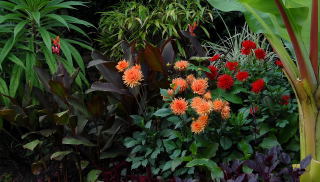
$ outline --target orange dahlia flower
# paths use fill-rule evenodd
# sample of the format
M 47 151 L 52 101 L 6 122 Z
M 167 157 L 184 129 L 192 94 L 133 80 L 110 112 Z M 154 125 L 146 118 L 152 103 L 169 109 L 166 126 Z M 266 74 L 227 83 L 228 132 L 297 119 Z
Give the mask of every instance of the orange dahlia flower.
M 191 131 L 194 133 L 198 134 L 204 131 L 204 130 L 208 123 L 208 116 L 206 115 L 202 115 L 204 116 L 200 116 L 197 120 L 192 122 L 191 127 Z
M 205 79 L 196 79 L 192 82 L 191 86 L 191 90 L 192 89 L 194 93 L 201 95 L 205 94 L 206 91 L 208 87 L 208 81 Z
M 136 65 L 126 70 L 123 75 L 122 78 L 124 82 L 127 86 L 132 88 L 141 84 L 141 82 L 143 79 L 143 75 L 141 69 L 142 68 L 138 65 Z
M 225 104 L 223 100 L 219 99 L 215 99 L 213 102 L 213 110 L 217 112 L 220 112 L 224 106 Z
M 162 95 L 163 99 L 163 100 L 170 99 L 170 97 L 174 96 L 174 92 L 173 89 L 168 89 L 167 91 L 167 95 Z
M 175 90 L 179 88 L 179 92 L 181 92 L 185 91 L 188 87 L 187 81 L 182 78 L 178 77 L 180 78 L 176 78 L 172 80 L 173 88 Z
M 120 72 L 122 72 L 128 68 L 129 66 L 129 65 L 128 61 L 124 60 L 121 60 L 121 62 L 120 60 L 116 66 L 116 69 Z
M 175 69 L 179 71 L 183 71 L 186 70 L 189 65 L 189 62 L 184 60 L 180 60 L 182 61 L 177 61 L 174 66 L 174 70 Z
M 186 100 L 182 98 L 180 98 L 176 99 L 178 98 L 174 99 L 170 105 L 170 107 L 172 111 L 175 115 L 180 115 L 185 114 L 186 111 L 188 107 L 188 104 Z
M 212 102 L 210 101 L 206 101 L 205 99 L 198 97 L 196 97 L 192 99 L 191 106 L 199 115 L 205 115 L 210 114 L 210 113 L 212 110 Z

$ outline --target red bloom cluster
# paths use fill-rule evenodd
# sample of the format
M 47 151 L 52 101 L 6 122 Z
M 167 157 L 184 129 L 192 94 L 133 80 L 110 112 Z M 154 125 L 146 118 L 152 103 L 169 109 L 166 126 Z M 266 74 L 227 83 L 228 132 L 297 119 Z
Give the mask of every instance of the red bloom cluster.
M 237 68 L 239 64 L 237 63 L 239 62 L 231 62 L 227 61 L 225 66 L 227 66 L 225 67 L 231 71 L 235 71 Z
M 255 93 L 259 93 L 264 89 L 265 85 L 265 83 L 263 79 L 259 79 L 257 80 L 251 84 L 251 91 Z
M 283 64 L 281 60 L 277 59 L 275 62 L 275 66 L 276 64 L 277 66 L 282 68 L 283 66 Z
M 210 72 L 206 72 L 207 77 L 211 80 L 213 80 L 217 77 L 219 69 L 218 71 L 218 68 L 212 65 L 211 65 L 207 67 L 210 69 Z
M 257 59 L 265 59 L 266 55 L 266 53 L 263 49 L 259 48 L 257 48 L 256 44 L 254 44 L 256 43 L 250 40 L 245 40 L 242 42 L 242 46 L 241 53 L 243 55 L 250 55 L 252 49 L 253 51 L 254 49 L 254 53 Z
M 290 96 L 288 95 L 283 95 L 281 98 L 280 104 L 283 105 L 288 105 L 289 104 Z
M 219 89 L 220 88 L 224 90 L 230 89 L 233 86 L 234 82 L 233 78 L 229 75 L 228 74 L 224 74 L 218 77 L 217 85 Z
M 248 79 L 249 75 L 249 73 L 245 71 L 240 71 L 236 74 L 236 78 L 240 81 L 244 81 Z
M 263 49 L 259 48 L 254 51 L 254 52 L 257 59 L 263 59 L 261 60 L 265 59 L 266 55 L 266 53 Z
M 249 40 L 244 40 L 242 43 L 242 45 L 241 54 L 245 55 L 249 55 L 251 52 L 251 50 L 256 49 L 256 45 L 253 41 Z
M 256 49 L 256 45 L 255 42 L 254 42 L 250 40 L 244 40 L 242 43 L 242 47 L 245 49 L 250 49 L 248 50 L 252 49 Z
M 216 54 L 210 58 L 209 61 L 213 61 L 211 62 L 219 60 L 221 57 L 221 55 L 220 54 Z
M 60 55 L 60 47 L 61 49 L 60 44 L 60 37 L 58 36 L 54 39 L 52 39 L 52 45 L 53 43 L 52 49 L 52 53 L 58 55 Z

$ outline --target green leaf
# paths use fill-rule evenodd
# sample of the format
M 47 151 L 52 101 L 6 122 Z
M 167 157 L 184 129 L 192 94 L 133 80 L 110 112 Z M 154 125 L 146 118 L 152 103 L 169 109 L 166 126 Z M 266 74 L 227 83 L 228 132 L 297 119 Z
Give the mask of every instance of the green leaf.
M 238 148 L 242 151 L 245 156 L 249 155 L 247 154 L 252 154 L 253 152 L 253 150 L 251 146 L 247 141 L 243 140 L 239 143 L 238 144 Z
M 223 176 L 223 172 L 222 171 L 217 165 L 214 161 L 208 159 L 202 158 L 200 159 L 194 159 L 186 164 L 186 168 L 187 167 L 204 166 L 208 168 L 213 174 L 213 176 L 217 177 L 221 177 Z
M 163 108 L 158 110 L 152 115 L 156 116 L 161 117 L 166 117 L 172 114 L 172 113 L 171 109 L 167 108 Z
M 11 38 L 9 38 L 3 47 L 0 53 L 0 70 L 2 70 L 2 63 L 7 56 L 8 54 L 11 50 L 14 44 L 15 44 L 14 39 L 12 36 Z
M 99 177 L 102 172 L 101 170 L 91 170 L 88 174 L 86 180 L 86 182 L 97 182 Z
M 74 137 L 68 136 L 70 137 L 64 137 L 62 141 L 62 144 L 75 145 L 82 145 L 90 147 L 92 147 L 96 145 L 94 144 L 87 139 L 82 137 Z
M 128 137 L 126 139 L 125 137 L 124 144 L 127 148 L 130 148 L 138 144 L 138 142 L 132 138 Z
M 169 152 L 175 150 L 177 147 L 175 143 L 171 140 L 169 139 L 165 140 L 163 140 L 163 143 L 165 147 L 167 152 Z
M 33 18 L 40 27 L 40 17 L 41 15 L 39 11 L 35 12 L 31 12 L 31 14 Z
M 32 151 L 40 144 L 42 144 L 42 141 L 41 141 L 37 139 L 38 140 L 33 140 L 33 141 L 26 144 L 22 146 L 23 148 L 28 149 Z
M 9 95 L 14 98 L 16 94 L 17 90 L 20 85 L 20 79 L 22 74 L 23 68 L 17 65 L 14 65 L 12 71 L 10 80 L 9 91 Z
M 73 152 L 74 151 L 60 151 L 53 153 L 50 158 L 52 161 L 53 159 L 56 160 L 61 161 L 65 156 Z
M 228 137 L 224 137 L 224 136 L 220 138 L 220 143 L 221 147 L 225 150 L 227 150 L 232 146 L 232 142 Z
M 264 138 L 262 142 L 262 144 L 261 142 L 259 146 L 265 149 L 269 149 L 276 146 L 280 145 L 278 142 L 276 137 L 275 136 L 271 136 L 267 138 Z
M 14 29 L 14 34 L 13 39 L 15 40 L 17 35 L 18 35 L 25 26 L 27 23 L 27 21 L 22 21 L 16 25 Z
M 84 62 L 80 54 L 77 49 L 67 42 L 64 43 L 68 46 L 68 47 L 71 52 L 72 55 L 80 68 L 83 73 L 85 73 L 85 67 Z
M 15 54 L 10 54 L 8 58 L 10 60 L 17 65 L 21 66 L 22 68 L 26 69 L 26 68 L 22 60 L 14 55 Z
M 0 94 L 3 94 L 8 96 L 9 94 L 9 90 L 5 81 L 0 77 Z M 6 106 L 9 105 L 9 100 L 8 98 L 1 95 L 0 97 L 2 100 L 2 101 Z
M 49 51 L 51 52 L 51 38 L 49 33 L 45 28 L 41 27 L 40 26 L 39 30 L 41 37 L 44 43 L 48 50 Z
M 245 9 L 242 5 L 238 0 L 222 0 L 224 1 L 218 0 L 208 0 L 209 3 L 215 8 L 219 9 L 219 10 L 227 12 L 232 11 L 245 11 Z
M 242 97 L 240 97 L 236 95 L 231 93 L 226 92 L 223 94 L 223 98 L 228 101 L 235 104 L 242 104 L 243 102 L 241 98 Z
M 133 119 L 133 123 L 138 126 L 142 128 L 144 127 L 144 118 L 142 116 L 136 115 L 131 115 L 129 116 Z
M 50 18 L 59 22 L 69 29 L 68 23 L 64 20 L 66 19 L 63 19 L 60 15 L 54 14 L 47 14 L 46 17 Z

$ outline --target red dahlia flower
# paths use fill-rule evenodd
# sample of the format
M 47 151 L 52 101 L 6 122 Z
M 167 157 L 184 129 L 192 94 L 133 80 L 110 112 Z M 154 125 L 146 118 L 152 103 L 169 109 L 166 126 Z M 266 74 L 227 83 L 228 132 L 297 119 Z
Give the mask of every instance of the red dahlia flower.
M 249 73 L 245 71 L 240 71 L 236 74 L 236 78 L 240 81 L 244 81 L 248 79 L 249 75 Z
M 250 49 L 248 50 L 252 49 L 256 49 L 256 45 L 255 42 L 254 42 L 250 40 L 244 40 L 242 43 L 242 47 L 245 49 Z
M 233 78 L 229 75 L 227 74 L 225 74 L 218 77 L 217 85 L 219 89 L 220 88 L 224 90 L 230 89 L 233 86 L 234 82 Z
M 217 54 L 213 56 L 208 60 L 211 61 L 212 61 L 212 62 L 220 59 L 221 57 L 221 55 L 219 54 Z
M 236 69 L 238 66 L 238 62 L 231 62 L 227 61 L 225 67 L 226 65 L 226 68 L 230 70 L 231 71 L 237 70 Z
M 264 88 L 265 87 L 265 83 L 263 79 L 259 79 L 257 80 L 251 84 L 251 88 L 252 86 L 251 90 L 252 92 L 257 93 L 261 92 Z
M 254 51 L 254 52 L 257 59 L 265 59 L 266 55 L 266 53 L 263 49 L 259 48 Z
M 281 59 L 280 61 L 279 59 L 275 61 L 275 65 L 277 65 L 277 66 L 282 68 L 283 66 L 283 62 L 282 64 Z
M 283 95 L 281 98 L 280 104 L 283 105 L 288 105 L 289 104 L 290 96 L 288 95 Z

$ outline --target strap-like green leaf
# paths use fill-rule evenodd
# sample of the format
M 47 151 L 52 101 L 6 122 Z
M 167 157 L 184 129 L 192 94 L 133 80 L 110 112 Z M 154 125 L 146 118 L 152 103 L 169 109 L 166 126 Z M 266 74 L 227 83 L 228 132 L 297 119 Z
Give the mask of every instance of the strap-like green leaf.
M 16 25 L 14 29 L 14 39 L 15 41 L 16 37 L 21 31 L 27 23 L 27 21 L 22 21 Z
M 83 73 L 85 73 L 85 67 L 84 62 L 80 54 L 77 49 L 67 42 L 65 42 L 66 44 L 67 47 L 68 45 L 70 52 L 71 50 L 72 55 L 80 68 Z
M 7 56 L 9 52 L 10 52 L 12 48 L 15 43 L 13 37 L 12 37 L 10 38 L 9 38 L 2 49 L 0 53 L 0 70 L 2 70 L 2 66 L 1 65 L 4 60 Z
M 0 77 L 0 93 L 5 95 L 9 95 L 9 93 L 7 85 L 5 81 Z M 9 99 L 7 97 L 1 96 L 0 95 L 1 101 L 2 103 L 3 101 L 4 105 L 8 105 L 9 103 Z
M 18 87 L 19 89 L 21 75 L 23 70 L 23 68 L 17 65 L 14 65 L 12 71 L 11 75 L 9 76 L 11 76 L 9 88 L 9 94 L 11 97 L 15 97 Z
M 53 14 L 49 14 L 45 16 L 51 19 L 55 20 L 59 22 L 69 29 L 68 23 L 67 23 L 65 19 L 64 19 L 59 15 Z
M 8 59 L 17 65 L 21 66 L 23 69 L 27 69 L 26 68 L 23 61 L 17 57 L 13 54 L 10 54 L 8 57 Z
M 33 18 L 40 27 L 40 19 L 41 15 L 39 11 L 35 11 L 37 12 L 31 12 L 31 14 Z
M 40 26 L 39 31 L 40 33 L 43 41 L 49 51 L 51 51 L 51 38 L 49 33 L 45 28 L 41 27 Z

